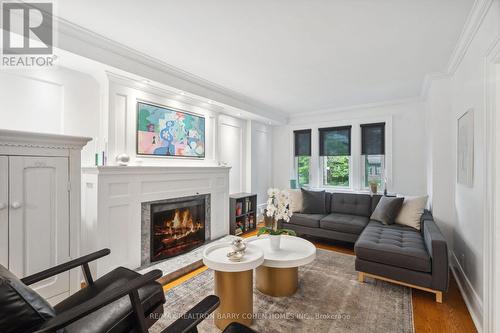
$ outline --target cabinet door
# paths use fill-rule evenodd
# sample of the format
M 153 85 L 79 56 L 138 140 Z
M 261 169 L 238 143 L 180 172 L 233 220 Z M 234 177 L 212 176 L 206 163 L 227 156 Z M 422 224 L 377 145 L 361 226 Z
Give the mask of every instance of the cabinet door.
M 4 266 L 4 267 L 8 267 L 8 248 L 9 244 L 8 239 L 8 157 L 4 156 L 0 156 L 0 264 Z
M 67 261 L 70 259 L 69 239 L 69 222 L 68 159 L 61 157 L 9 157 L 9 269 L 19 277 L 24 277 Z M 46 299 L 69 292 L 69 273 L 65 272 L 55 277 L 44 280 L 32 286 L 39 293 Z

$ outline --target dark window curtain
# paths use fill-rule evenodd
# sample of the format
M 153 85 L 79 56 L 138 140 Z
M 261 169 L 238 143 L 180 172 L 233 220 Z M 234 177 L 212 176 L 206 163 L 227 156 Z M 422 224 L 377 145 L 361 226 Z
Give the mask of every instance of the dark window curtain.
M 361 125 L 362 143 L 362 149 L 361 155 L 385 155 L 385 123 L 374 123 L 372 124 L 365 124 Z
M 341 126 L 343 127 L 321 128 L 319 130 L 319 136 L 320 156 L 347 156 L 351 155 L 351 126 Z
M 300 130 L 294 131 L 294 136 L 295 156 L 311 156 L 311 130 L 309 129 L 307 130 Z

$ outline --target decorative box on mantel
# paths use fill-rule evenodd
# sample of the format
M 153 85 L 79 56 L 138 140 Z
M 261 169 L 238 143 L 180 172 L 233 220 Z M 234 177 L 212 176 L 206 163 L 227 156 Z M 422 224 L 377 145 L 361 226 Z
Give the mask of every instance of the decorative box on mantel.
M 142 222 L 144 217 L 141 211 L 144 203 L 149 203 L 173 199 L 179 199 L 203 195 L 210 199 L 210 216 L 206 219 L 210 224 L 207 228 L 209 234 L 206 241 L 219 238 L 229 233 L 229 167 L 177 167 L 131 166 L 121 167 L 113 166 L 82 168 L 82 243 L 83 253 L 105 248 L 111 249 L 111 255 L 105 257 L 94 263 L 91 269 L 100 276 L 121 265 L 135 270 L 144 264 L 141 260 L 143 252 Z

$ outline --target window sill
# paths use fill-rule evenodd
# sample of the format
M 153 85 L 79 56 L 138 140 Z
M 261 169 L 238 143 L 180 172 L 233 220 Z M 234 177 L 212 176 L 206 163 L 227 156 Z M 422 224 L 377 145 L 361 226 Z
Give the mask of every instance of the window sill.
M 322 186 L 324 187 L 310 187 L 306 189 L 320 191 L 324 190 L 328 192 L 344 193 L 363 194 L 371 194 L 373 193 L 369 190 L 358 189 L 346 188 L 327 186 Z M 383 195 L 383 192 L 380 191 L 375 194 L 379 195 Z

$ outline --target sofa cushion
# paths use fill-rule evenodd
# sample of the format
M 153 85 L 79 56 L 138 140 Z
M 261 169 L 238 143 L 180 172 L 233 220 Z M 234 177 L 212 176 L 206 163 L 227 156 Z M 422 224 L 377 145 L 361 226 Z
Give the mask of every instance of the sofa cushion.
M 395 220 L 396 225 L 397 224 L 409 226 L 414 228 L 419 231 L 421 227 L 421 218 L 424 212 L 427 203 L 428 197 L 426 194 L 425 196 L 419 196 L 405 197 L 402 207 L 400 211 Z
M 303 201 L 302 213 L 309 214 L 326 214 L 326 195 L 325 191 L 309 191 L 301 188 Z
M 31 332 L 36 330 L 47 320 L 54 317 L 56 313 L 49 303 L 33 290 L 26 285 L 6 268 L 0 264 L 0 307 L 2 310 L 0 317 L 0 332 L 4 333 L 25 332 Z
M 130 332 L 134 330 L 136 320 L 131 305 L 129 295 L 122 298 L 104 307 L 69 325 L 66 329 L 66 333 L 117 332 Z M 82 289 L 64 300 L 55 306 L 55 309 L 58 314 L 70 309 L 83 302 L 98 298 L 105 293 L 115 288 L 125 285 L 130 281 L 140 276 L 140 274 L 126 268 L 118 267 L 95 281 L 93 285 Z M 161 285 L 156 282 L 152 282 L 139 289 L 139 297 L 143 306 L 146 315 L 152 312 L 159 306 L 165 303 L 165 297 Z
M 335 231 L 353 234 L 361 234 L 361 233 L 369 222 L 368 218 L 364 216 L 345 214 L 333 213 L 321 219 L 320 224 L 321 228 Z
M 332 193 L 332 213 L 349 214 L 369 217 L 371 214 L 371 198 L 369 195 L 365 194 L 339 193 Z
M 360 259 L 423 272 L 431 272 L 431 259 L 427 251 L 422 234 L 413 228 L 397 225 L 392 225 L 388 226 L 376 221 L 371 221 L 361 234 L 354 247 L 356 255 Z
M 323 214 L 312 214 L 296 213 L 294 214 L 293 214 L 288 223 L 308 227 L 315 228 L 319 228 L 320 220 L 326 216 Z
M 396 217 L 400 211 L 404 200 L 404 198 L 391 197 L 387 197 L 383 196 L 380 200 L 375 210 L 372 214 L 370 218 L 371 220 L 375 220 L 383 223 L 384 224 L 389 225 L 394 224 Z
M 288 194 L 290 203 L 289 204 L 289 208 L 292 213 L 298 213 L 302 212 L 303 208 L 303 204 L 302 191 L 299 189 L 290 189 Z

